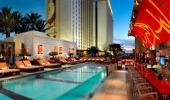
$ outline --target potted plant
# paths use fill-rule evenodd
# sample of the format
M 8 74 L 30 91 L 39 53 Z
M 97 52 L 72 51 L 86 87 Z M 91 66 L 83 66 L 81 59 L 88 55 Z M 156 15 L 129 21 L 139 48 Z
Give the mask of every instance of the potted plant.
M 49 53 L 49 55 L 53 57 L 51 58 L 55 58 L 56 55 L 57 57 L 58 53 L 59 52 L 53 52 L 55 51 Z
M 93 57 L 96 57 L 99 51 L 98 47 L 93 46 L 89 48 L 88 49 L 87 51 L 88 53 L 89 54 Z
M 69 57 L 73 57 L 74 55 L 74 53 L 69 53 Z
M 157 67 L 158 65 L 157 70 L 157 74 L 160 74 L 161 72 L 161 67 L 158 63 Z
M 168 81 L 170 81 L 170 65 L 168 65 L 168 68 L 166 70 L 166 76 Z

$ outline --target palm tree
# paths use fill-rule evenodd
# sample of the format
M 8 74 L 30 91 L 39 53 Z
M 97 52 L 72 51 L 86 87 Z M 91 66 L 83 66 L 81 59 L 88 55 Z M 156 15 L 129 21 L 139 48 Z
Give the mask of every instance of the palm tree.
M 10 37 L 10 33 L 12 32 L 16 32 L 14 33 L 17 34 L 29 31 L 34 30 L 42 32 L 44 32 L 49 29 L 52 27 L 50 27 L 46 28 L 46 23 L 45 21 L 41 19 L 41 15 L 40 15 L 37 13 L 33 13 L 27 14 L 27 15 L 23 17 L 18 11 L 12 11 L 11 8 L 7 7 L 3 7 L 2 9 L 1 7 L 0 16 L 0 33 L 6 34 L 6 37 Z
M 46 21 L 41 19 L 36 22 L 38 23 L 35 23 L 36 32 L 37 31 L 44 32 L 52 27 L 53 27 L 53 26 L 46 28 L 47 23 L 45 22 Z
M 52 27 L 50 27 L 46 28 L 47 23 L 45 22 L 46 21 L 41 19 L 41 15 L 40 15 L 37 13 L 29 13 L 31 14 L 27 14 L 25 17 L 26 23 L 27 23 L 27 27 L 29 27 L 28 31 L 29 29 L 29 31 L 34 30 L 42 32 L 44 32 L 49 29 Z
M 34 12 L 31 13 L 26 15 L 25 17 L 27 22 L 29 26 L 29 30 L 37 30 L 36 25 L 36 24 L 41 22 L 39 22 L 41 19 L 41 15 L 37 14 L 39 13 L 32 13 Z
M 95 57 L 96 55 L 99 51 L 99 49 L 97 47 L 93 46 L 92 47 L 88 49 L 88 53 L 92 55 L 92 57 Z
M 38 20 L 36 24 L 35 22 L 35 27 L 37 31 L 44 32 L 45 32 L 45 28 L 46 24 L 44 20 Z
M 44 32 L 50 28 L 51 27 L 46 28 L 46 24 L 47 25 L 44 19 L 43 21 L 40 17 L 42 16 L 40 15 L 39 15 L 36 13 L 32 13 L 30 14 L 25 15 L 27 16 L 21 17 L 20 15 L 19 19 L 19 23 L 17 23 L 17 26 L 15 28 L 15 32 L 16 34 L 25 32 L 33 30 L 37 31 Z
M 16 26 L 15 29 L 15 34 L 17 34 L 29 31 L 29 23 L 28 25 L 27 21 L 25 17 L 21 17 L 20 16 L 19 21 Z
M 115 58 L 117 58 L 118 53 L 122 51 L 121 45 L 120 44 L 116 44 L 114 43 L 109 45 L 110 51 L 112 51 L 114 55 Z
M 13 32 L 18 20 L 17 19 L 18 14 L 19 16 L 19 12 L 15 12 L 11 11 L 11 8 L 7 7 L 3 7 L 2 9 L 1 7 L 0 16 L 0 32 L 1 32 L 5 34 L 6 34 L 6 38 L 9 37 L 10 37 L 10 33 Z

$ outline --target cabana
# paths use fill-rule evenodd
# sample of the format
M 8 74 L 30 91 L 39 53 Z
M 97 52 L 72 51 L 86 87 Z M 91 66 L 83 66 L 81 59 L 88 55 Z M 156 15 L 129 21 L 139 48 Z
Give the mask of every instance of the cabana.
M 68 41 L 63 40 L 59 40 L 55 38 L 48 37 L 46 34 L 46 33 L 39 32 L 35 31 L 28 31 L 30 32 L 26 32 L 18 34 L 13 37 L 10 37 L 6 39 L 8 41 L 15 42 L 15 53 L 17 57 L 20 53 L 21 55 L 22 45 L 23 44 L 25 48 L 25 50 L 29 55 L 43 58 L 47 57 L 47 54 L 48 56 L 50 52 L 57 52 L 59 56 L 60 55 L 66 54 L 69 55 L 71 49 L 74 57 L 75 55 L 76 57 L 76 52 L 77 48 L 76 47 L 76 43 Z

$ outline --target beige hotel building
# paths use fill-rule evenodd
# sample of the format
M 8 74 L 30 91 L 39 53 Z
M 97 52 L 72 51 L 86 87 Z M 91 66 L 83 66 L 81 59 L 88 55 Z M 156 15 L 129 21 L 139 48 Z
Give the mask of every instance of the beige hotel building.
M 105 50 L 109 44 L 111 44 L 113 40 L 113 26 L 112 11 L 109 0 L 46 0 L 47 4 L 46 8 L 47 16 L 46 18 L 48 23 L 48 27 L 50 27 L 50 28 L 47 32 L 49 36 L 54 37 L 58 39 L 70 41 L 74 42 L 77 44 L 77 48 L 81 50 L 85 50 L 90 47 L 92 46 L 96 46 L 101 50 Z

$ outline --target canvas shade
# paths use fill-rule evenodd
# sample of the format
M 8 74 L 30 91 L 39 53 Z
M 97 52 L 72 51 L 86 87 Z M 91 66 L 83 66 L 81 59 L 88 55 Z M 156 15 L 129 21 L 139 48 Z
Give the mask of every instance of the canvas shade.
M 170 40 L 170 0 L 143 0 L 141 6 L 139 10 L 139 13 L 137 17 L 133 27 L 131 31 L 134 36 L 138 38 L 142 41 L 144 42 L 144 46 L 146 47 L 150 47 L 154 45 L 158 45 L 159 44 Z
M 142 41 L 143 44 L 146 48 L 150 46 L 149 44 L 152 44 L 148 41 L 148 37 L 144 36 L 146 34 L 141 33 L 141 31 L 133 30 L 132 29 L 131 33 L 133 36 L 137 38 L 141 41 Z

